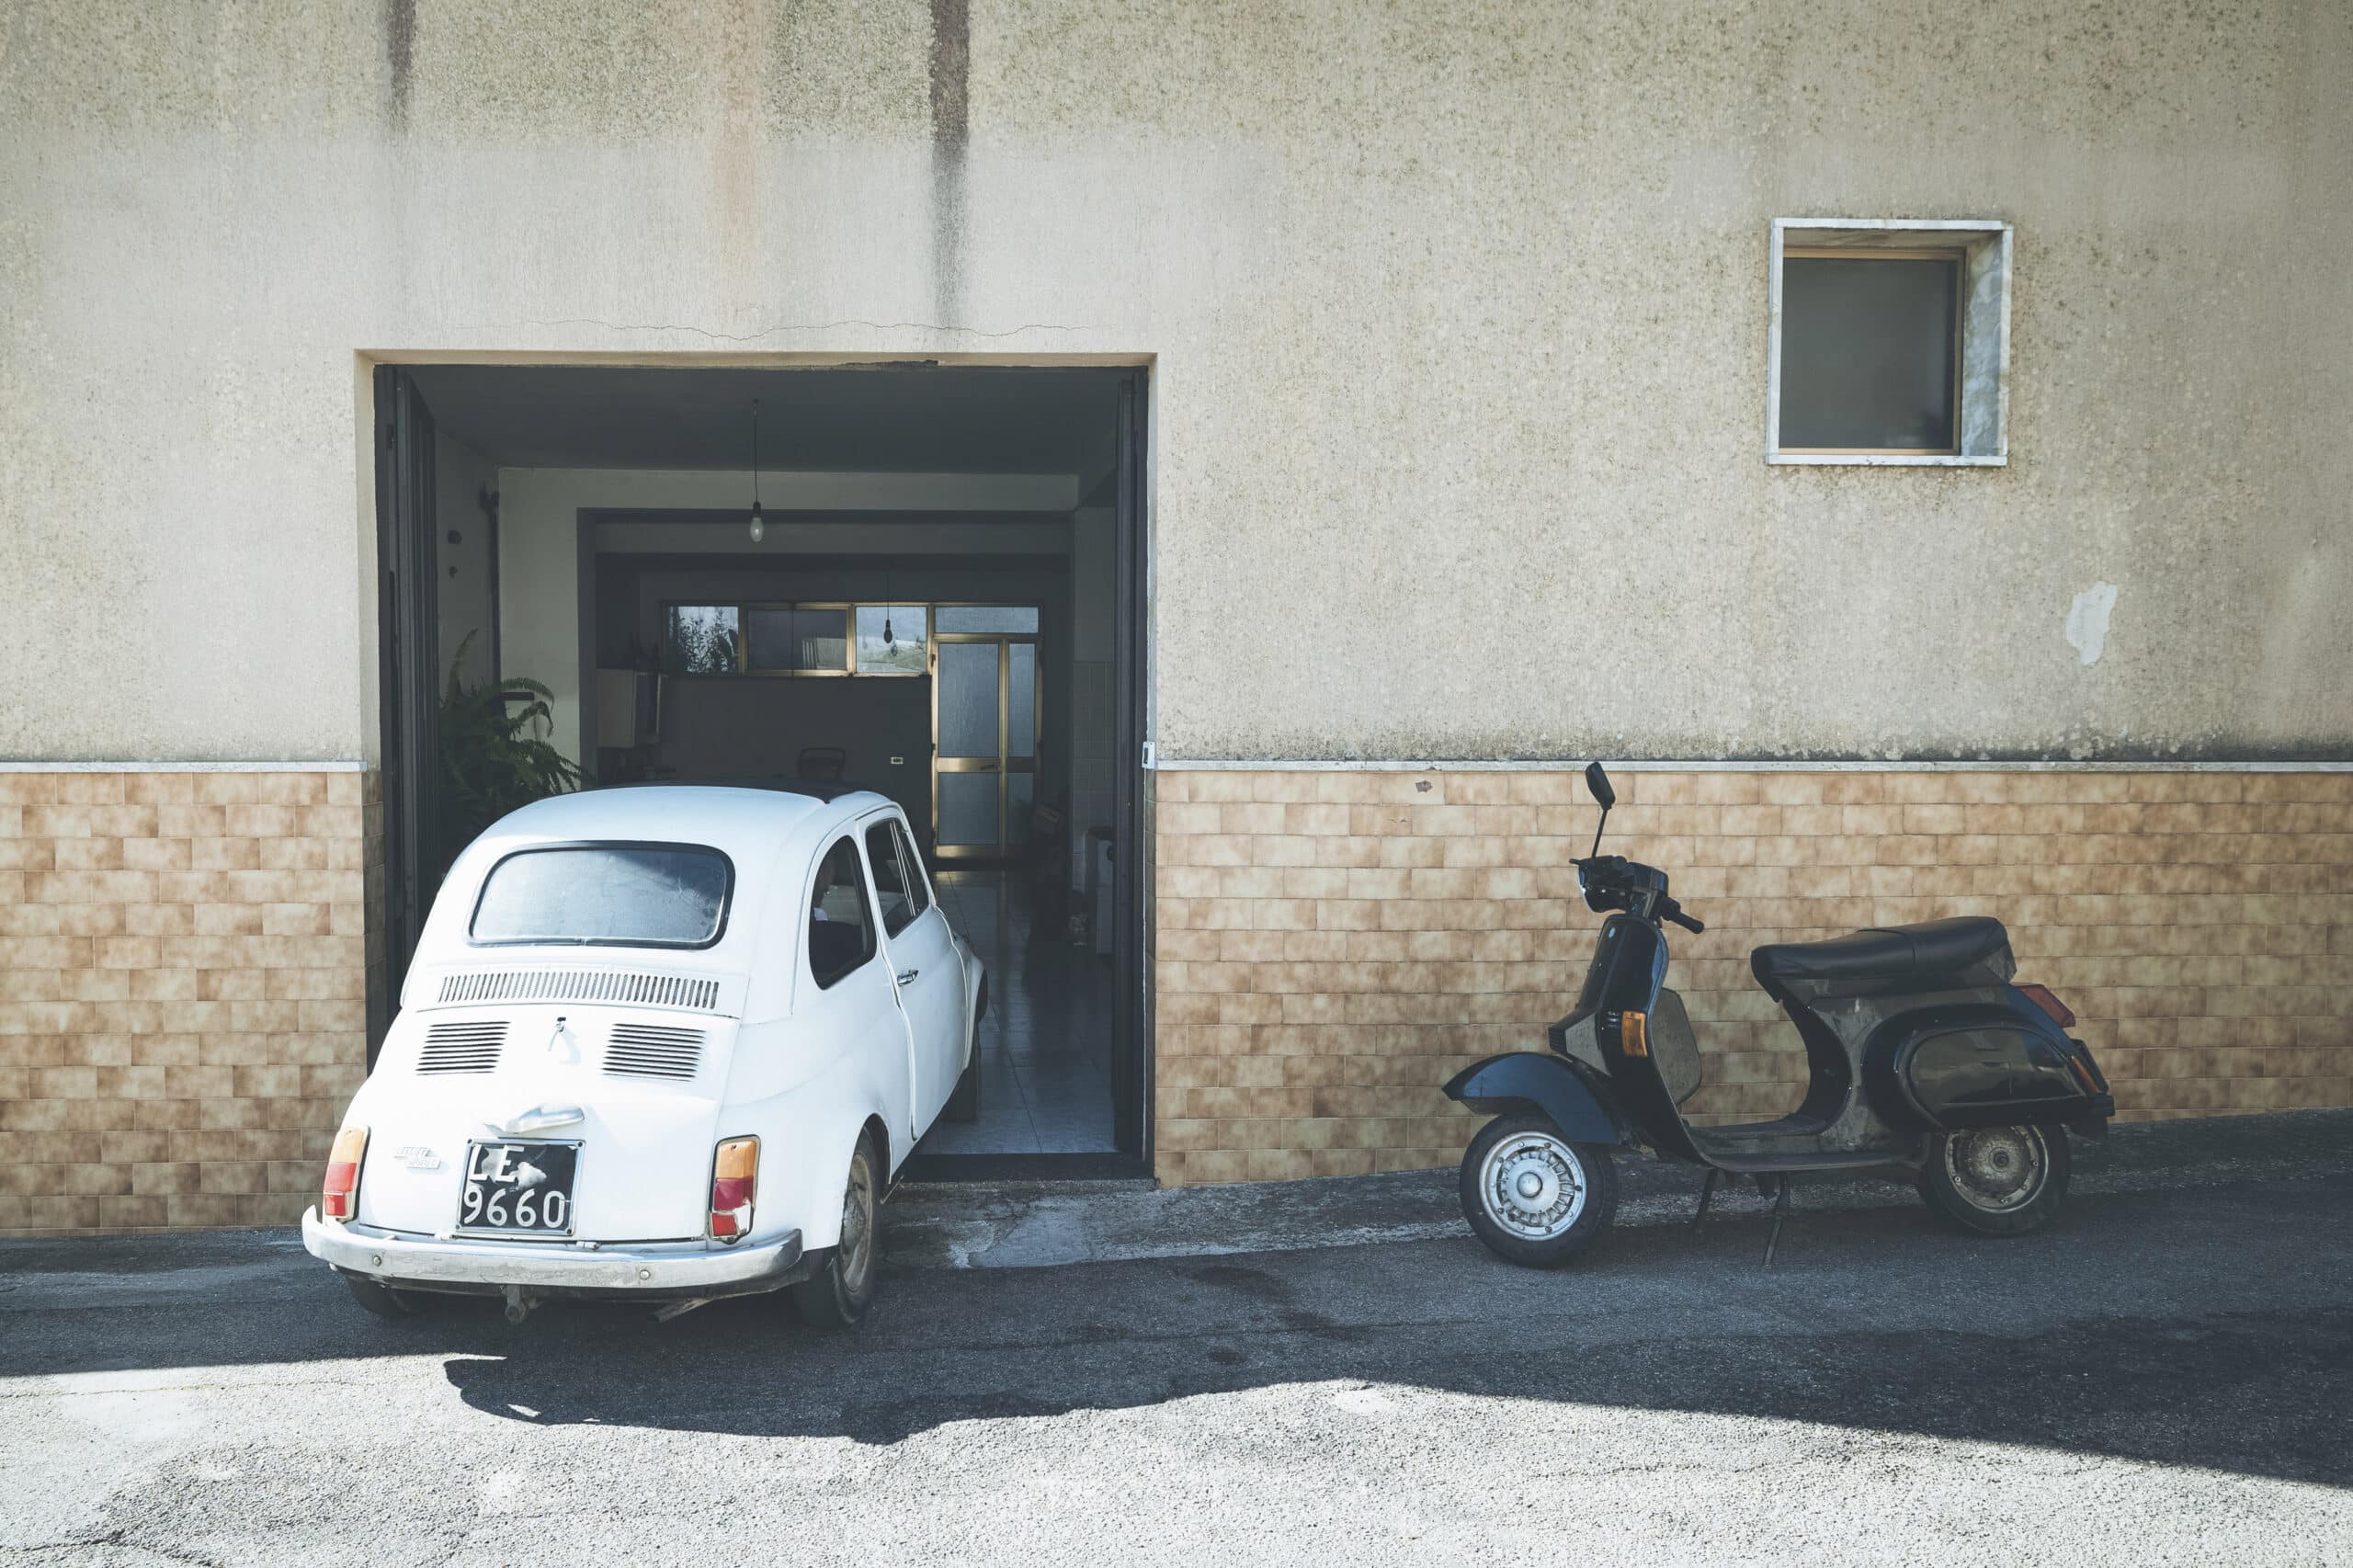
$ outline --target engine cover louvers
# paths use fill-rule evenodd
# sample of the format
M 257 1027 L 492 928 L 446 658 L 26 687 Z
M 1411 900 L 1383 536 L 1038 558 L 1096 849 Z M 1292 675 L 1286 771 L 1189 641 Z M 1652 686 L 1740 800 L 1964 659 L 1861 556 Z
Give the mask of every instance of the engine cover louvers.
M 696 1077 L 705 1032 L 697 1029 L 623 1023 L 614 1026 L 608 1038 L 605 1056 L 605 1071 L 608 1075 L 685 1080 Z
M 421 1074 L 485 1074 L 496 1071 L 508 1026 L 505 1020 L 438 1023 L 427 1029 L 416 1071 Z
M 559 970 L 551 971 L 487 971 L 448 975 L 442 979 L 438 998 L 440 1005 L 562 1001 L 710 1011 L 717 1006 L 720 983 L 713 979 L 649 973 Z

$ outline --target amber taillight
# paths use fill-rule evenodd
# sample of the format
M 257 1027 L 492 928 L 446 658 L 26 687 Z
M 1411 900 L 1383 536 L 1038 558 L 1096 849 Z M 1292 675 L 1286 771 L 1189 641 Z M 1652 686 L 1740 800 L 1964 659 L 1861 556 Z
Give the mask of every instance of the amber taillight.
M 333 1144 L 323 1184 L 320 1211 L 324 1218 L 343 1221 L 352 1220 L 356 1212 L 356 1194 L 360 1168 L 369 1134 L 366 1127 L 346 1127 L 337 1133 Z
M 2072 1011 L 2046 987 L 2039 984 L 2024 984 L 2015 987 L 2063 1029 L 2074 1028 L 2077 1020 Z
M 751 1231 L 756 1188 L 759 1143 L 757 1137 L 742 1137 L 722 1141 L 716 1149 L 710 1201 L 710 1234 L 715 1239 L 729 1242 L 739 1240 Z

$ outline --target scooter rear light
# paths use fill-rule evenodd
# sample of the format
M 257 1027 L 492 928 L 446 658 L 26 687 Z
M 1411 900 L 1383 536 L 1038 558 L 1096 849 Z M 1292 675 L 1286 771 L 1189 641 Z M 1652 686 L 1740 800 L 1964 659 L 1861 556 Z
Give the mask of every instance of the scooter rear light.
M 739 1240 L 751 1231 L 756 1194 L 760 1141 L 755 1136 L 723 1140 L 716 1149 L 710 1202 L 710 1235 L 715 1239 L 729 1242 Z
M 1622 1053 L 1630 1057 L 1649 1057 L 1646 1014 L 1640 1011 L 1628 1011 L 1620 1014 L 1620 1038 Z
M 2075 1015 L 2046 987 L 2039 984 L 2024 984 L 2017 986 L 2018 990 L 2049 1017 L 2063 1029 L 2073 1028 L 2077 1022 Z
M 351 1220 L 356 1212 L 356 1192 L 369 1132 L 365 1127 L 346 1127 L 338 1132 L 333 1143 L 323 1183 L 320 1212 L 323 1218 L 342 1221 Z

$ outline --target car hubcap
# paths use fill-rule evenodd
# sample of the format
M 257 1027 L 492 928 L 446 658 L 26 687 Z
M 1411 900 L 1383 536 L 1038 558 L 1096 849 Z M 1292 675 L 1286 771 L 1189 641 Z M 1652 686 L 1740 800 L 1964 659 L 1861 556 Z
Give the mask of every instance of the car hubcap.
M 1563 1141 L 1545 1133 L 1522 1132 L 1502 1140 L 1483 1157 L 1479 1184 L 1490 1216 L 1509 1233 L 1529 1240 L 1550 1240 L 1567 1233 L 1582 1214 L 1586 1196 L 1586 1174 L 1574 1150 Z
M 845 1198 L 839 1249 L 839 1272 L 843 1286 L 853 1295 L 862 1291 L 871 1264 L 873 1223 L 873 1198 L 870 1173 L 866 1155 L 862 1150 L 854 1157 Z
M 1945 1148 L 1946 1170 L 1954 1188 L 1970 1205 L 1986 1212 L 2006 1212 L 2026 1206 L 2039 1194 L 2048 1176 L 2048 1153 L 2040 1131 L 2030 1126 L 1977 1130 L 1948 1137 Z

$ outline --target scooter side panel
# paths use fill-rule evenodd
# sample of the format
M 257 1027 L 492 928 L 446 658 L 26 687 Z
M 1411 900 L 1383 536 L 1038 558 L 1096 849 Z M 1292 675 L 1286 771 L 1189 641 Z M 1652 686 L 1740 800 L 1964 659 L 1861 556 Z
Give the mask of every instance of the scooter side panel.
M 2014 1001 L 2005 989 L 1942 998 L 1888 1017 L 1872 1030 L 1864 1051 L 1865 1090 L 1882 1114 L 1900 1124 L 1938 1131 L 2031 1122 L 2068 1122 L 2094 1113 L 2094 1100 L 2069 1065 L 2073 1049 L 2062 1031 L 2030 1005 Z
M 1449 1097 L 1490 1116 L 1530 1108 L 1547 1116 L 1571 1142 L 1631 1146 L 1635 1141 L 1607 1081 L 1583 1062 L 1559 1054 L 1529 1051 L 1507 1053 L 1483 1059 L 1456 1074 L 1443 1088 Z

